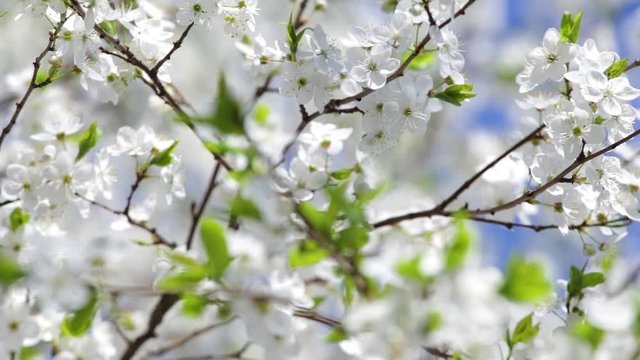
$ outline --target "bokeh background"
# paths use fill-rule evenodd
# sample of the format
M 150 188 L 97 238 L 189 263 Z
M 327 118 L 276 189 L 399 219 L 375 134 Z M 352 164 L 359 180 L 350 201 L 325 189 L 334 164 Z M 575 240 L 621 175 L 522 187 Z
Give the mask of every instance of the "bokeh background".
M 558 27 L 563 11 L 584 12 L 580 42 L 593 37 L 600 48 L 618 52 L 622 58 L 640 59 L 640 0 L 477 0 L 465 16 L 454 21 L 453 28 L 459 34 L 467 61 L 464 73 L 479 95 L 462 107 L 447 106 L 443 112 L 433 116 L 426 136 L 405 135 L 387 170 L 397 186 L 419 187 L 437 202 L 470 175 L 479 164 L 503 150 L 516 141 L 524 114 L 513 102 L 518 96 L 515 75 L 521 70 L 526 52 L 540 43 L 547 27 Z M 63 101 L 68 111 L 80 111 L 87 122 L 96 120 L 113 134 L 119 126 L 147 123 L 160 131 L 169 132 L 182 139 L 179 151 L 184 156 L 188 199 L 176 205 L 184 218 L 174 216 L 176 209 L 160 209 L 156 215 L 158 222 L 160 231 L 168 235 L 180 234 L 187 223 L 189 200 L 199 199 L 212 167 L 205 152 L 183 127 L 159 117 L 154 110 L 159 104 L 142 84 L 136 82 L 125 92 L 118 106 L 82 104 L 83 92 L 75 78 L 65 82 L 66 92 L 47 91 L 34 97 L 25 116 L 25 131 L 38 124 L 38 106 L 48 102 Z M 257 84 L 231 39 L 224 34 L 221 24 L 215 23 L 211 29 L 196 28 L 172 61 L 170 72 L 176 86 L 197 111 L 207 112 L 214 100 L 218 74 L 223 71 L 237 94 L 249 100 Z M 583 265 L 582 243 L 575 234 L 564 237 L 557 230 L 538 233 L 527 230 L 508 230 L 499 226 L 475 224 L 483 240 L 483 258 L 487 262 L 503 268 L 511 254 L 532 254 L 547 259 L 558 276 L 565 277 L 570 264 Z M 47 24 L 43 19 L 33 18 L 14 19 L 17 0 L 0 0 L 0 13 L 10 11 L 0 21 L 0 113 L 5 119 L 16 95 L 14 90 L 17 77 L 30 69 L 32 59 L 46 41 Z M 327 11 L 312 14 L 310 21 L 324 24 L 328 34 L 337 39 L 346 37 L 349 27 L 380 23 L 390 16 L 382 11 L 379 0 L 327 0 Z M 294 4 L 291 0 L 262 0 L 257 29 L 269 42 L 277 40 L 283 48 L 284 25 Z M 273 93 L 264 98 L 279 117 L 283 131 L 292 131 L 297 125 L 299 117 L 296 104 Z M 629 236 L 621 242 L 621 255 L 634 263 L 640 263 L 640 225 L 629 227 Z M 153 0 L 153 4 L 169 16 L 175 9 L 171 0 Z M 640 87 L 640 69 L 628 74 L 634 87 Z M 120 194 L 127 192 L 129 179 L 124 178 L 118 186 Z M 7 152 L 3 151 L 0 161 L 6 163 Z M 478 196 L 482 196 L 482 189 L 474 188 Z M 25 135 L 18 132 L 11 135 L 16 138 Z M 634 151 L 623 147 L 623 154 Z

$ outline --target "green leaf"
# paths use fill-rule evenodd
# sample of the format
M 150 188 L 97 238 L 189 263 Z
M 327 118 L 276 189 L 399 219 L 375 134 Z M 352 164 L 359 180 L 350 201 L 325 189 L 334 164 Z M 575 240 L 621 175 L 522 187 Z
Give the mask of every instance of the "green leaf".
M 206 269 L 209 276 L 215 279 L 219 279 L 223 276 L 225 271 L 232 259 L 228 252 L 224 227 L 216 220 L 212 218 L 203 218 L 201 225 L 201 236 L 204 248 L 208 258 Z
M 437 57 L 435 52 L 427 52 L 419 54 L 410 62 L 408 67 L 413 70 L 424 70 L 435 61 Z M 411 48 L 404 53 L 402 58 L 402 62 L 405 62 L 413 52 L 415 49 Z
M 237 99 L 232 94 L 225 79 L 224 74 L 220 74 L 218 85 L 218 93 L 213 113 L 211 115 L 203 117 L 194 117 L 193 120 L 205 123 L 214 127 L 222 133 L 227 134 L 242 135 L 245 133 L 244 124 L 244 116 L 242 113 L 241 106 Z
M 97 126 L 97 122 L 93 122 L 89 127 L 89 128 L 82 133 L 79 138 L 79 149 L 75 161 L 77 161 L 84 157 L 91 149 L 95 147 L 100 139 L 102 132 Z
M 199 262 L 195 259 L 194 259 L 183 253 L 178 252 L 176 251 L 172 251 L 167 254 L 167 255 L 173 264 L 182 266 L 186 268 L 190 268 L 197 267 L 201 266 Z
M 232 201 L 230 211 L 232 217 L 237 219 L 243 217 L 258 220 L 262 220 L 262 214 L 260 210 L 255 203 L 251 200 L 240 196 L 236 196 Z
M 455 225 L 455 233 L 450 243 L 445 248 L 445 270 L 452 271 L 459 269 L 463 265 L 467 258 L 473 242 L 473 236 L 464 221 L 460 219 L 457 219 Z
M 299 44 L 302 39 L 305 32 L 311 28 L 305 28 L 298 32 L 296 32 L 295 25 L 293 21 L 293 14 L 290 14 L 289 20 L 287 26 L 287 43 L 290 50 L 290 54 L 289 57 L 291 61 L 297 61 L 296 55 Z
M 40 84 L 44 82 L 49 78 L 49 71 L 42 68 L 40 68 L 37 73 L 36 76 L 35 84 Z
M 84 335 L 88 331 L 91 326 L 96 313 L 98 309 L 99 300 L 97 292 L 94 288 L 91 288 L 89 298 L 86 304 L 81 308 L 66 316 L 62 322 L 61 329 L 62 334 L 66 336 L 79 337 Z
M 604 330 L 594 326 L 589 323 L 585 321 L 581 321 L 574 324 L 571 330 L 572 335 L 583 341 L 587 342 L 594 350 L 600 345 L 603 339 L 605 334 Z
M 117 30 L 118 22 L 117 20 L 113 20 L 111 21 L 104 21 L 99 24 L 99 27 L 109 34 L 110 35 L 115 37 L 117 34 Z
M 164 167 L 170 165 L 173 160 L 173 153 L 178 144 L 176 139 L 171 145 L 157 154 L 151 159 L 150 164 L 160 167 Z
M 442 92 L 434 94 L 434 96 L 439 99 L 457 106 L 461 106 L 464 100 L 472 98 L 477 95 L 473 92 L 473 84 L 460 84 L 458 85 L 452 85 Z
M 348 339 L 348 335 L 344 328 L 341 326 L 335 326 L 325 337 L 325 341 L 331 343 L 337 343 Z
M 317 241 L 311 240 L 306 240 L 299 243 L 293 248 L 290 251 L 288 255 L 289 264 L 291 268 L 309 266 L 317 263 L 326 258 L 328 254 L 326 250 L 318 245 Z
M 196 318 L 200 317 L 208 304 L 208 300 L 206 296 L 193 294 L 183 294 L 181 298 L 181 306 L 182 314 L 187 317 Z
M 625 58 L 616 62 L 606 69 L 604 73 L 607 77 L 609 79 L 617 78 L 625 72 L 628 65 L 629 59 Z
M 536 337 L 539 331 L 540 326 L 539 324 L 533 325 L 532 320 L 533 314 L 529 314 L 523 318 L 518 322 L 512 335 L 510 341 L 510 347 L 518 343 L 526 343 Z
M 342 251 L 346 250 L 350 253 L 356 252 L 367 244 L 369 239 L 369 229 L 359 225 L 354 225 L 338 233 L 337 244 Z
M 263 126 L 267 124 L 267 121 L 271 113 L 271 109 L 266 104 L 260 103 L 256 105 L 254 112 L 254 118 L 255 120 L 258 124 Z
M 353 168 L 349 168 L 345 169 L 342 169 L 334 171 L 330 173 L 331 178 L 335 179 L 340 181 L 349 179 L 354 170 Z
M 439 329 L 442 325 L 443 320 L 441 312 L 433 311 L 427 314 L 425 322 L 422 327 L 423 334 L 428 335 Z
M 578 13 L 574 16 L 571 12 L 565 12 L 562 17 L 560 29 L 561 40 L 565 42 L 572 43 L 577 43 L 579 37 L 581 22 L 583 15 L 582 11 Z
M 305 220 L 305 222 L 309 223 L 313 229 L 317 230 L 323 236 L 327 238 L 332 238 L 332 231 L 331 226 L 335 218 L 331 218 L 326 214 L 328 213 L 317 210 L 314 205 L 310 202 L 302 202 L 297 205 L 298 211 Z
M 585 274 L 578 268 L 574 266 L 571 266 L 570 271 L 570 277 L 569 282 L 567 286 L 567 291 L 570 297 L 575 297 L 580 295 L 584 289 L 595 286 L 604 282 L 605 280 L 604 274 L 597 272 L 593 272 Z
M 157 285 L 158 289 L 164 292 L 183 292 L 192 290 L 203 280 L 207 277 L 207 271 L 202 267 L 190 267 L 171 274 L 161 280 Z
M 544 299 L 548 296 L 552 289 L 552 285 L 547 279 L 544 272 L 544 268 L 541 264 L 523 259 L 518 257 L 513 257 L 509 263 L 505 275 L 505 280 L 500 290 L 501 294 L 508 299 L 517 302 L 536 302 Z
M 18 264 L 14 260 L 10 258 L 4 253 L 0 252 L 0 285 L 7 286 L 12 284 L 25 276 L 26 274 Z
M 9 218 L 10 228 L 14 233 L 27 224 L 30 218 L 30 214 L 26 212 L 19 208 L 15 208 L 11 213 Z
M 427 281 L 428 277 L 424 275 L 420 269 L 421 260 L 421 256 L 416 256 L 411 259 L 398 262 L 395 267 L 396 272 L 401 276 L 406 279 L 421 282 Z
M 34 345 L 35 346 L 25 346 L 20 349 L 18 360 L 31 360 L 40 359 L 42 354 L 38 346 Z

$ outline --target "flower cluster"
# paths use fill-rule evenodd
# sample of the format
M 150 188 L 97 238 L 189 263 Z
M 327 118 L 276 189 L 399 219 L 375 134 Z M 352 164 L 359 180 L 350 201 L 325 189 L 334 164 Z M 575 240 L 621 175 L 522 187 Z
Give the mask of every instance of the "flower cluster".
M 541 45 L 526 53 L 524 68 L 515 78 L 519 107 L 526 113 L 518 131 L 524 134 L 503 152 L 494 135 L 481 135 L 443 117 L 474 99 L 472 55 L 463 51 L 464 18 L 476 0 L 383 0 L 384 21 L 373 26 L 348 19 L 349 32 L 340 38 L 330 17 L 356 3 L 299 0 L 285 19 L 278 0 L 179 0 L 167 2 L 147 0 L 21 0 L 14 8 L 16 23 L 31 21 L 49 27 L 48 42 L 27 71 L 2 75 L 7 89 L 0 89 L 0 114 L 9 114 L 0 134 L 0 359 L 159 359 L 198 358 L 271 359 L 634 359 L 640 350 L 637 269 L 618 255 L 618 244 L 633 221 L 640 221 L 640 172 L 628 141 L 639 135 L 635 102 L 640 95 L 626 74 L 640 64 L 598 47 L 593 39 L 579 42 L 582 14 L 565 13 L 559 28 L 546 30 Z M 557 281 L 544 258 L 513 256 L 500 269 L 487 261 L 477 223 L 535 231 L 556 230 L 569 244 L 577 233 L 585 262 L 561 270 Z M 194 96 L 210 85 L 211 69 L 197 69 L 194 53 L 185 61 L 174 55 L 198 35 L 207 40 L 220 27 L 239 51 L 219 76 L 213 105 Z M 420 146 L 446 142 L 446 150 L 430 154 L 431 174 L 456 155 L 455 171 L 412 185 L 406 180 L 424 172 L 415 160 Z M 227 79 L 248 78 L 253 81 L 227 83 Z M 471 174 L 454 189 L 460 174 Z M 413 156 L 398 155 L 406 147 Z M 313 24 L 313 14 L 325 21 Z

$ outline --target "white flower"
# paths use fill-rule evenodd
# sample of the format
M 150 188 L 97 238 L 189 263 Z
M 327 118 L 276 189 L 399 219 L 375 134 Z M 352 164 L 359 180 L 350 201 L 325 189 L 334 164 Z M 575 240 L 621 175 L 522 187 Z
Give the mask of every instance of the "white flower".
M 290 192 L 297 201 L 307 201 L 313 198 L 313 192 L 318 189 L 322 188 L 328 179 L 328 175 L 325 171 L 314 168 L 307 163 L 299 156 L 292 160 L 288 172 L 282 168 L 277 169 L 277 176 L 276 180 L 279 190 L 285 192 Z
M 398 104 L 397 110 L 399 114 L 394 114 L 395 123 L 400 132 L 407 131 L 423 134 L 426 132 L 428 122 L 432 112 L 440 111 L 442 107 L 440 100 L 427 97 L 429 92 L 433 87 L 433 79 L 427 75 L 419 76 L 404 76 L 396 82 L 397 86 L 393 93 L 393 98 Z
M 373 47 L 369 52 L 360 53 L 360 58 L 357 65 L 352 68 L 350 74 L 353 79 L 367 87 L 374 90 L 383 87 L 385 84 L 388 76 L 394 72 L 400 65 L 400 60 L 391 57 L 392 52 L 390 48 L 382 46 L 384 47 Z
M 24 205 L 30 208 L 34 207 L 37 204 L 36 189 L 42 184 L 43 180 L 41 175 L 37 168 L 25 166 L 21 164 L 9 164 L 6 169 L 6 177 L 2 184 L 2 197 L 13 200 L 18 199 L 22 199 Z
M 465 60 L 460 49 L 458 39 L 454 32 L 447 28 L 442 29 L 432 26 L 430 30 L 432 36 L 435 40 L 438 47 L 438 57 L 440 60 L 440 73 L 443 78 L 449 77 L 450 76 L 456 84 L 460 84 L 464 83 L 464 78 L 461 73 L 465 63 Z
M 111 190 L 113 186 L 117 181 L 117 174 L 111 162 L 107 149 L 104 148 L 97 152 L 95 158 L 95 162 L 93 170 L 95 175 L 95 186 L 98 193 L 103 195 L 107 199 L 112 199 L 112 192 Z
M 638 116 L 637 110 L 632 106 L 625 103 L 622 107 L 621 114 L 617 116 L 613 116 L 605 121 L 604 125 L 608 130 L 608 135 L 609 141 L 614 142 L 619 140 L 630 134 L 634 131 L 634 123 Z
M 168 205 L 171 205 L 174 197 L 179 198 L 184 198 L 186 194 L 184 186 L 184 180 L 183 176 L 181 172 L 181 159 L 175 156 L 172 161 L 168 166 L 162 167 L 161 171 L 161 175 L 164 182 L 170 187 L 169 191 L 165 194 L 165 198 Z
M 622 107 L 624 102 L 633 100 L 640 96 L 640 90 L 633 88 L 626 77 L 620 77 L 609 79 L 601 72 L 592 70 L 586 73 L 586 82 L 581 87 L 581 93 L 585 100 L 597 103 L 601 106 L 603 111 L 610 116 L 618 116 L 622 114 Z
M 89 91 L 95 98 L 102 102 L 112 102 L 115 106 L 118 102 L 119 95 L 123 92 L 127 84 L 127 80 L 121 75 L 114 61 L 112 56 L 105 54 L 98 54 L 98 63 L 93 65 L 91 61 L 86 61 L 78 66 L 82 71 L 81 84 L 85 90 Z
M 548 92 L 537 92 L 535 93 L 527 94 L 521 99 L 517 99 L 516 103 L 521 109 L 528 110 L 534 109 L 538 111 L 542 111 L 551 107 L 557 104 L 561 100 L 561 95 Z
M 527 92 L 549 79 L 555 81 L 561 81 L 567 70 L 565 64 L 570 62 L 575 56 L 576 51 L 573 45 L 563 42 L 558 31 L 552 28 L 547 30 L 544 37 L 542 47 L 538 47 L 528 53 L 526 57 L 528 63 L 524 71 L 519 74 L 517 80 L 520 85 L 520 93 Z
M 256 0 L 221 0 L 217 2 L 218 9 L 218 13 L 222 14 L 225 22 L 224 29 L 226 33 L 233 37 L 240 37 L 248 30 L 252 32 L 255 31 L 255 17 L 258 11 Z
M 299 141 L 310 146 L 309 147 L 311 152 L 322 149 L 330 155 L 334 155 L 340 152 L 343 147 L 343 143 L 352 133 L 353 129 L 349 128 L 338 128 L 333 124 L 325 124 L 313 121 L 310 125 L 308 131 L 300 135 Z
M 125 154 L 131 156 L 139 156 L 148 155 L 153 148 L 158 149 L 163 149 L 170 145 L 171 142 L 161 141 L 156 135 L 154 130 L 150 127 L 143 125 L 137 130 L 127 126 L 120 128 L 118 131 L 116 139 L 116 144 L 108 147 L 108 152 L 114 156 L 119 156 Z
M 211 19 L 214 12 L 214 5 L 212 0 L 186 0 L 182 2 L 176 15 L 176 20 L 178 24 L 187 25 L 194 23 L 198 25 L 203 25 L 207 27 L 211 27 Z
M 82 127 L 82 122 L 79 117 L 71 116 L 64 116 L 57 116 L 46 119 L 43 124 L 43 128 L 44 132 L 32 135 L 31 138 L 37 141 L 58 141 L 62 142 L 66 140 L 67 136 L 78 132 Z
M 5 304 L 0 310 L 0 338 L 2 338 L 2 345 L 13 351 L 17 352 L 23 345 L 24 340 L 28 338 L 35 338 L 38 334 L 38 329 L 37 325 L 30 315 L 30 309 L 24 304 Z

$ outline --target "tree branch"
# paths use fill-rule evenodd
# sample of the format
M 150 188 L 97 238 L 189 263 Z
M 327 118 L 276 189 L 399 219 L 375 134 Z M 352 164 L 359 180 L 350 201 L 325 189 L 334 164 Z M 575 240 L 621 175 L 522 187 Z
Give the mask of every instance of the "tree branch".
M 33 71 L 29 85 L 26 91 L 18 103 L 16 103 L 16 108 L 9 121 L 0 134 L 0 148 L 5 139 L 17 122 L 18 118 L 34 89 L 43 87 L 51 83 L 51 77 L 47 78 L 43 83 L 36 83 L 42 60 L 50 52 L 55 50 L 55 43 L 60 32 L 68 18 L 69 17 L 64 16 L 60 20 L 50 32 L 48 42 L 45 48 L 35 59 L 33 63 Z
M 222 165 L 221 161 L 216 164 L 210 179 L 209 183 L 199 207 L 193 214 L 191 224 L 185 244 L 186 244 L 186 249 L 191 249 L 196 229 L 205 209 L 210 196 L 214 189 L 217 183 L 217 179 Z

